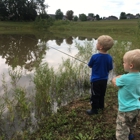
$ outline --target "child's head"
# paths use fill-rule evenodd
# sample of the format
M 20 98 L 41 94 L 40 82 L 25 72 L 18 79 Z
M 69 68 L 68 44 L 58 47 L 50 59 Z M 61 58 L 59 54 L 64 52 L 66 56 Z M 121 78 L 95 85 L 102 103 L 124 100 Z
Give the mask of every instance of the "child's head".
M 106 52 L 107 51 L 110 49 L 111 49 L 114 44 L 114 42 L 113 38 L 107 35 L 101 35 L 103 36 L 99 36 L 97 40 L 99 42 L 97 42 L 102 48 L 102 50 Z
M 123 57 L 123 63 L 125 71 L 129 71 L 127 72 L 134 71 L 139 71 L 140 69 L 140 49 L 134 49 L 136 50 L 131 50 L 125 53 Z

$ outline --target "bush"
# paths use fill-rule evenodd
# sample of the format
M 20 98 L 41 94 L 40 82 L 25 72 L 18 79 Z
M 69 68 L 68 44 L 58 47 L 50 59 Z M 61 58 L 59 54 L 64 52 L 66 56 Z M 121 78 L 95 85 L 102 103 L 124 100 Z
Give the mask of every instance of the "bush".
M 42 17 L 37 17 L 34 23 L 34 28 L 36 28 L 40 30 L 48 30 L 49 27 L 53 25 L 54 21 L 54 19 L 50 18 L 46 19 L 40 18 Z

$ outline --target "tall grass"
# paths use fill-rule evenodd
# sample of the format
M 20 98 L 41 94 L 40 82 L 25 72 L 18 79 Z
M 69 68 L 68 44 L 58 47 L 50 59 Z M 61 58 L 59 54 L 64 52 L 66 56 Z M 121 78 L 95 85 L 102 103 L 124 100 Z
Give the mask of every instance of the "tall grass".
M 0 103 L 1 107 L 0 113 L 1 111 L 1 115 L 0 120 L 1 118 L 0 128 L 3 130 L 0 132 L 2 137 L 0 137 L 1 138 L 8 139 L 11 137 L 20 133 L 22 133 L 22 131 L 28 130 L 30 121 L 30 105 L 29 99 L 26 97 L 27 95 L 26 89 L 17 85 L 18 82 L 21 77 L 21 71 L 15 71 L 9 70 L 9 74 L 11 78 L 11 85 L 9 89 L 9 86 L 7 84 L 4 73 L 3 76 L 3 80 L 2 78 L 3 86 L 2 84 L 4 93 L 1 98 L 2 99 Z

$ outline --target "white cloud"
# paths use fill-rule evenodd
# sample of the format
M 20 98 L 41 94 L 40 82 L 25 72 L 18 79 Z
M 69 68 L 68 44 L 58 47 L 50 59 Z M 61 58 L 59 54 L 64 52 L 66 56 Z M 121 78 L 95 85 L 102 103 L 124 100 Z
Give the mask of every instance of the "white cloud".
M 78 16 L 79 14 L 83 13 L 87 15 L 89 14 L 87 13 L 94 13 L 95 15 L 98 14 L 101 16 L 99 17 L 107 16 L 105 17 L 112 15 L 119 17 L 121 12 L 130 13 L 136 15 L 134 14 L 140 13 L 139 6 L 140 8 L 140 1 L 138 0 L 129 1 L 129 0 L 96 0 L 58 0 L 46 0 L 46 2 L 50 7 L 47 9 L 49 14 L 55 14 L 56 10 L 61 9 L 61 10 L 65 15 L 68 10 L 73 10 L 74 14 Z

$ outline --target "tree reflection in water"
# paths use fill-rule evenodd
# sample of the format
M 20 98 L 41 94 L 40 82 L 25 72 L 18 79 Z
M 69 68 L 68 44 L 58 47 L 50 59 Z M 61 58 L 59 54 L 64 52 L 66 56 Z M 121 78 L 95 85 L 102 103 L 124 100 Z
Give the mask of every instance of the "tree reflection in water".
M 38 40 L 35 35 L 4 35 L 0 35 L 0 54 L 2 57 L 2 58 L 6 59 L 6 64 L 7 64 L 13 68 L 13 70 L 16 66 L 20 66 L 23 67 L 23 66 L 30 71 L 34 68 L 33 67 L 40 64 L 42 56 L 41 58 L 41 56 L 46 53 L 45 50 L 46 50 L 46 46 L 42 46 L 44 45 L 38 47 Z

